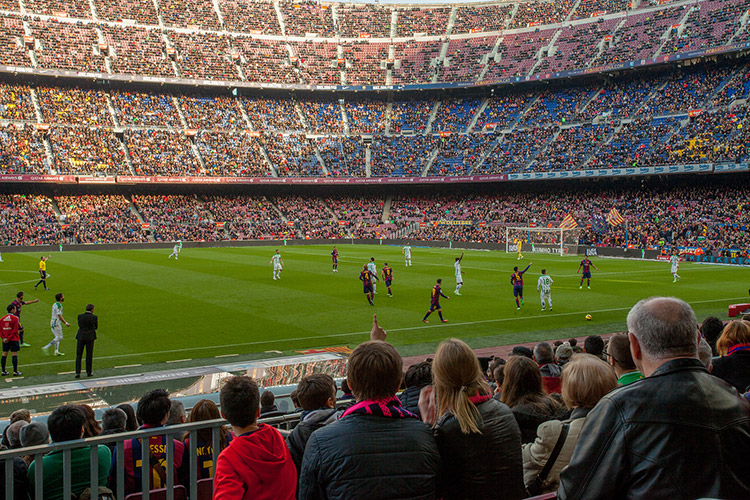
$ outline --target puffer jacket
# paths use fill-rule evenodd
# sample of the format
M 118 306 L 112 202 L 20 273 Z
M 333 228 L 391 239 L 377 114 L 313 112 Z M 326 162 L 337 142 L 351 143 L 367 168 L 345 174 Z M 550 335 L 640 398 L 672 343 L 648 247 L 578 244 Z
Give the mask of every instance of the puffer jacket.
M 736 389 L 725 382 L 710 375 L 697 358 L 679 358 L 664 363 L 648 377 L 616 389 L 605 396 L 587 416 L 569 465 L 561 472 L 558 496 L 559 500 L 636 499 L 693 499 L 698 498 L 747 499 L 750 491 L 750 467 L 746 464 L 750 447 L 750 405 L 738 396 Z
M 416 415 L 421 419 L 421 415 L 418 404 L 420 394 L 422 387 L 418 386 L 409 386 L 398 396 L 400 400 L 403 407 Z
M 337 420 L 342 412 L 335 409 L 327 408 L 323 408 L 304 414 L 300 422 L 286 438 L 286 441 L 296 467 L 299 472 L 307 442 L 314 431 Z
M 520 430 L 512 412 L 505 404 L 493 399 L 477 404 L 481 419 L 479 427 L 481 433 L 462 434 L 458 421 L 452 413 L 448 412 L 439 419 L 434 430 L 435 436 L 441 456 L 442 463 L 438 486 L 439 494 L 445 499 L 520 499 L 526 497 L 523 485 Z
M 440 456 L 431 429 L 425 424 L 414 418 L 391 418 L 383 416 L 353 413 L 315 431 L 308 440 L 303 459 L 299 485 L 298 500 L 337 499 L 355 500 L 360 499 L 434 499 L 436 494 L 436 480 L 440 465 Z

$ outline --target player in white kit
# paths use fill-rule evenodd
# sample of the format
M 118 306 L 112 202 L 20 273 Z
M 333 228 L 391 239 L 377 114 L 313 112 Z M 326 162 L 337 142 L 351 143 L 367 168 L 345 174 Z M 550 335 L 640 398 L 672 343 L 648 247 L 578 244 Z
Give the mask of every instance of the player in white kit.
M 456 288 L 453 294 L 460 296 L 460 290 L 463 284 L 463 279 L 462 277 L 463 273 L 461 269 L 461 262 L 465 252 L 462 252 L 461 256 L 455 259 L 454 265 L 456 282 Z
M 177 240 L 179 241 L 174 245 L 172 253 L 170 254 L 168 258 L 175 257 L 175 260 L 178 260 L 178 256 L 182 248 L 182 244 L 181 240 Z
M 679 266 L 679 261 L 680 259 L 677 253 L 677 251 L 673 251 L 673 254 L 670 259 L 671 265 L 671 273 L 673 276 L 673 282 L 677 282 L 680 278 L 680 277 L 677 273 Z
M 378 280 L 377 275 L 378 275 L 374 257 L 371 257 L 370 262 L 367 263 L 367 268 L 370 273 L 371 278 L 371 282 L 373 289 L 373 293 L 377 295 L 376 286 L 376 281 Z
M 553 281 L 551 277 L 546 274 L 546 269 L 541 269 L 541 276 L 538 278 L 537 289 L 540 293 L 541 305 L 541 311 L 545 311 L 545 298 L 549 306 L 549 310 L 552 311 L 551 292 L 551 288 Z
M 402 250 L 402 254 L 404 254 L 405 258 L 405 266 L 409 267 L 409 266 L 413 265 L 411 263 L 411 247 L 409 242 L 407 242 L 406 246 L 404 246 Z
M 280 274 L 283 268 L 283 261 L 280 254 L 279 250 L 277 249 L 270 262 L 273 264 L 273 279 L 275 280 L 280 279 Z
M 54 347 L 54 356 L 62 356 L 65 354 L 59 351 L 59 346 L 63 338 L 62 324 L 64 324 L 68 327 L 71 325 L 63 318 L 63 306 L 64 296 L 61 292 L 55 295 L 56 302 L 52 305 L 52 311 L 50 327 L 55 338 L 42 348 L 43 352 L 48 355 L 50 347 Z

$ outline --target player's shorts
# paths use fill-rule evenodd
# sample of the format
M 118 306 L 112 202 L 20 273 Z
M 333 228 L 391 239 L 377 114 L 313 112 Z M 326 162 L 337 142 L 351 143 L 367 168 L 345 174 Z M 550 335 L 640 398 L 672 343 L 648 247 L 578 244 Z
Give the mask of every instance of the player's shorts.
M 522 296 L 523 294 L 523 286 L 515 285 L 513 288 L 513 293 L 514 297 Z
M 371 283 L 374 284 L 377 282 L 377 278 L 373 276 L 371 278 Z
M 461 276 L 456 276 L 456 280 L 457 284 L 463 284 L 463 281 Z
M 672 268 L 671 266 L 671 273 L 673 273 L 673 274 L 677 272 L 678 271 L 678 267 L 677 266 L 673 266 Z
M 391 280 L 385 280 L 384 282 L 386 286 L 386 287 L 390 287 L 392 282 Z
M 20 342 L 18 341 L 10 341 L 2 343 L 2 351 L 5 352 L 18 352 L 20 349 Z
M 332 261 L 335 265 L 336 264 L 338 260 L 337 257 L 332 257 Z
M 547 299 L 549 299 L 551 295 L 551 292 L 548 292 L 540 291 L 540 297 L 542 300 Z
M 439 302 L 431 302 L 429 310 L 431 312 L 436 310 L 441 309 Z
M 366 294 L 371 293 L 373 292 L 373 288 L 371 283 L 365 283 L 363 288 L 363 292 Z
M 280 265 L 274 265 L 274 270 L 280 270 L 278 271 L 282 270 L 282 266 Z
M 47 275 L 46 271 L 42 270 L 40 270 L 40 275 L 42 279 L 46 279 Z
M 582 279 L 591 279 L 591 273 L 590 271 L 588 272 L 583 272 L 582 275 Z
M 60 324 L 56 325 L 51 325 L 51 331 L 56 339 L 62 339 L 63 337 L 63 333 L 62 326 L 63 325 Z

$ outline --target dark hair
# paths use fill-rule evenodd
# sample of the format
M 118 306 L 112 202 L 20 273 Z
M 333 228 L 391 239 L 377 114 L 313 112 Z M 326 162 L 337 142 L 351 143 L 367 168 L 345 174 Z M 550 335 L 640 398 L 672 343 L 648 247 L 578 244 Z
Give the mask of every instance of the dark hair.
M 636 368 L 630 349 L 630 342 L 627 334 L 621 333 L 612 336 L 609 340 L 607 347 L 607 351 L 610 356 L 614 358 L 615 363 L 624 370 L 632 370 Z
M 195 404 L 191 410 L 187 422 L 189 423 L 220 419 L 221 417 L 220 412 L 216 404 L 212 401 L 208 399 L 202 399 Z M 196 436 L 198 442 L 209 443 L 213 443 L 212 430 L 208 428 L 198 430 Z M 227 440 L 229 432 L 226 426 L 219 426 L 219 440 L 218 447 L 220 451 L 225 448 L 227 444 Z M 183 437 L 183 442 L 189 438 L 189 431 Z
M 714 355 L 718 354 L 716 347 L 716 343 L 724 328 L 724 323 L 720 318 L 713 316 L 709 316 L 700 324 L 700 331 L 702 335 L 710 345 Z
M 139 420 L 146 425 L 161 425 L 170 411 L 171 403 L 168 392 L 163 389 L 156 389 L 146 393 L 139 401 L 136 414 Z
M 604 349 L 604 342 L 601 336 L 597 335 L 590 335 L 585 339 L 584 344 L 584 351 L 589 354 L 592 354 L 596 356 L 601 356 Z
M 102 415 L 102 428 L 104 431 L 116 429 L 125 431 L 127 422 L 127 414 L 121 408 L 108 408 Z
M 494 381 L 498 383 L 498 385 L 501 384 L 501 380 L 499 383 L 493 374 L 498 366 L 503 366 L 506 364 L 506 360 L 500 357 L 495 357 L 492 361 L 489 366 L 488 373 L 488 377 L 490 381 Z
M 94 305 L 92 304 L 88 304 L 86 307 L 86 311 L 93 311 L 94 309 Z
M 521 404 L 531 403 L 541 405 L 548 398 L 543 389 L 541 371 L 537 364 L 530 359 L 524 356 L 512 356 L 507 362 L 504 369 L 504 379 L 502 387 L 502 395 L 501 400 L 511 408 Z
M 514 271 L 518 271 L 518 267 L 516 266 L 513 267 Z
M 295 388 L 290 394 L 290 398 L 293 404 L 294 408 L 299 408 L 301 407 L 298 396 L 298 392 Z
M 432 384 L 432 379 L 431 362 L 424 361 L 412 365 L 408 368 L 404 376 L 404 383 L 407 388 L 413 386 L 418 387 L 422 387 Z
M 232 425 L 238 427 L 246 427 L 256 422 L 257 414 L 259 407 L 260 393 L 257 385 L 253 378 L 246 376 L 235 376 L 226 380 L 220 392 L 220 401 L 221 411 L 224 417 Z
M 16 296 L 18 298 L 20 298 L 24 296 L 24 292 L 23 291 L 19 291 Z
M 349 358 L 347 370 L 347 381 L 358 400 L 381 400 L 394 396 L 401 384 L 403 363 L 401 357 L 391 344 L 380 341 L 367 341 L 356 347 Z
M 343 394 L 347 395 L 352 394 L 351 388 L 349 386 L 347 379 L 343 379 L 340 384 L 340 388 Z
M 100 435 L 102 431 L 102 429 L 96 418 L 95 411 L 88 405 L 84 404 L 82 405 L 78 405 L 83 412 L 85 416 L 84 433 L 84 438 L 93 437 Z
M 115 407 L 125 412 L 127 418 L 125 427 L 126 431 L 133 431 L 138 429 L 139 423 L 134 409 L 132 405 L 124 403 Z
M 261 394 L 260 399 L 260 405 L 263 407 L 271 406 L 274 404 L 275 398 L 274 394 L 270 391 L 266 390 Z
M 7 308 L 6 307 L 8 313 L 9 313 L 16 308 L 16 305 L 13 303 L 12 303 L 8 305 Z
M 437 283 L 439 284 L 442 283 L 442 279 L 437 279 Z
M 571 347 L 575 347 L 577 344 L 577 340 L 575 337 L 571 337 L 568 341 Z
M 82 409 L 76 405 L 64 405 L 55 409 L 48 418 L 47 423 L 48 429 L 53 442 L 60 442 L 80 439 L 86 419 L 86 417 Z
M 55 296 L 56 301 L 60 301 L 64 294 L 62 293 L 57 293 Z
M 532 360 L 533 357 L 533 352 L 529 347 L 525 346 L 517 346 L 512 349 L 510 356 L 522 356 Z
M 541 272 L 541 274 L 545 274 L 546 273 L 546 269 L 542 269 Z
M 335 400 L 336 390 L 336 383 L 330 375 L 322 373 L 317 373 L 305 377 L 301 379 L 297 386 L 297 397 L 302 408 L 306 411 L 312 411 L 324 407 L 329 399 Z

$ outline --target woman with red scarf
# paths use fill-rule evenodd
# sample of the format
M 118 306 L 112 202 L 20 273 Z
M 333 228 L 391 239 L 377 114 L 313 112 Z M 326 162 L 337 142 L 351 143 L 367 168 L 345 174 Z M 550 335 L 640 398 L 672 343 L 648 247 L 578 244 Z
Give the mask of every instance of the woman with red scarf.
M 750 385 L 750 321 L 736 320 L 727 324 L 716 342 L 717 351 L 721 357 L 713 361 L 712 375 L 719 377 L 735 387 L 741 393 L 747 392 Z

